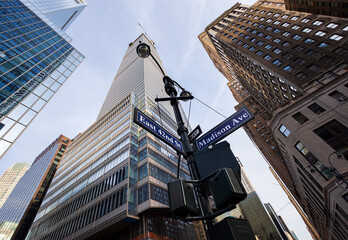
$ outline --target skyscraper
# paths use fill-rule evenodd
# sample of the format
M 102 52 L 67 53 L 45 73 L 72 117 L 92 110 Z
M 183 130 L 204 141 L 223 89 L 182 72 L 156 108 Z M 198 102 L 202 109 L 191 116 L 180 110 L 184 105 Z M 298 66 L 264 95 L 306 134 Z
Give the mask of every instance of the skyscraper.
M 238 158 L 237 158 L 241 167 L 241 180 L 244 187 L 247 193 L 247 198 L 239 203 L 236 208 L 231 211 L 226 213 L 219 217 L 220 220 L 222 217 L 231 216 L 235 217 L 248 220 L 249 223 L 257 239 L 262 240 L 280 240 L 282 239 L 280 234 L 277 230 L 274 223 L 267 213 L 267 212 L 263 204 L 259 198 L 256 192 L 241 163 Z
M 79 14 L 87 4 L 82 1 L 64 0 L 55 1 L 51 0 L 42 1 L 36 0 L 9 0 L 0 2 L 1 15 L 0 20 L 0 31 L 1 35 L 0 42 L 0 158 L 16 140 L 37 114 L 56 92 L 81 62 L 84 57 L 70 44 L 71 39 L 64 31 Z
M 0 209 L 20 179 L 30 167 L 30 164 L 26 163 L 16 163 L 7 169 L 0 179 Z
M 163 86 L 161 70 L 150 58 L 144 59 L 138 57 L 135 49 L 141 41 L 151 46 L 151 51 L 161 65 L 160 59 L 153 44 L 143 34 L 134 41 L 130 43 L 101 109 L 97 119 L 89 128 L 75 139 L 69 147 L 56 174 L 29 234 L 27 239 L 62 239 L 67 237 L 77 239 L 93 238 L 98 239 L 121 239 L 146 238 L 159 239 L 166 237 L 172 239 L 196 239 L 195 232 L 193 225 L 182 221 L 166 217 L 165 213 L 168 206 L 167 182 L 175 178 L 178 161 L 175 151 L 152 135 L 132 122 L 133 107 L 137 107 L 176 136 L 176 124 L 173 111 L 169 103 L 156 104 L 153 98 L 166 96 Z M 180 173 L 183 178 L 190 178 L 186 160 L 183 160 Z
M 246 104 L 255 116 L 254 120 L 245 125 L 244 129 L 299 204 L 298 209 L 302 208 L 315 230 L 309 226 L 315 236 L 324 239 L 344 239 L 348 234 L 346 226 L 348 226 L 347 212 L 348 206 L 347 198 L 348 194 L 345 184 L 341 181 L 341 176 L 347 176 L 348 170 L 343 159 L 338 159 L 336 152 L 343 154 L 344 158 L 348 159 L 348 111 L 347 104 L 348 88 L 347 57 L 348 23 L 347 19 L 286 10 L 284 1 L 279 0 L 258 1 L 252 6 L 236 4 L 212 22 L 200 36 L 201 41 L 215 65 L 228 79 L 228 85 L 239 104 L 235 108 L 237 109 Z M 333 168 L 339 171 L 338 178 L 334 175 Z
M 55 173 L 60 161 L 64 154 L 70 141 L 71 140 L 61 135 L 44 150 L 34 161 L 32 165 L 29 169 L 19 181 L 0 210 L 0 239 L 16 239 L 20 240 L 25 238 L 36 215 Z

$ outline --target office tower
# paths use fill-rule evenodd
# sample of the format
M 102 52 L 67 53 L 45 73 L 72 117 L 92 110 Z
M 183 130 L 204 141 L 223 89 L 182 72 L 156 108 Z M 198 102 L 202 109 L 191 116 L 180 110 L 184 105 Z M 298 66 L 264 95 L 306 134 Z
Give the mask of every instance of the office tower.
M 224 218 L 228 216 L 232 216 L 236 218 L 247 219 L 257 239 L 262 240 L 282 240 L 281 236 L 272 220 L 269 216 L 263 204 L 259 198 L 239 159 L 237 159 L 241 167 L 241 180 L 244 187 L 248 195 L 245 200 L 237 204 L 236 208 L 231 211 L 219 216 L 218 220 L 222 220 Z
M 151 58 L 139 58 L 135 51 L 140 41 L 151 46 L 151 52 L 161 65 L 160 59 L 153 44 L 142 34 L 134 42 L 130 43 L 95 123 L 75 139 L 69 147 L 56 174 L 29 234 L 27 239 L 62 239 L 66 238 L 83 239 L 137 239 L 145 238 L 160 239 L 164 238 L 175 239 L 196 239 L 194 226 L 177 219 L 167 218 L 165 214 L 168 206 L 167 182 L 175 179 L 177 168 L 177 157 L 174 150 L 137 125 L 132 120 L 133 109 L 135 106 L 174 135 L 177 127 L 172 109 L 169 103 L 155 103 L 154 97 L 166 97 L 163 84 L 161 71 Z M 183 160 L 180 173 L 183 178 L 190 178 L 186 160 Z
M 288 0 L 284 0 L 285 4 L 287 10 L 304 12 L 324 15 L 328 15 L 338 17 L 343 17 L 347 18 L 348 16 L 348 1 L 346 0 L 337 0 L 333 1 L 329 0 L 312 0 L 308 1 Z
M 199 37 L 204 47 L 216 66 L 228 79 L 228 85 L 239 104 L 234 108 L 238 109 L 246 104 L 256 117 L 244 127 L 251 140 L 255 143 L 281 180 L 298 203 L 297 209 L 303 209 L 309 220 L 307 224 L 313 235 L 325 239 L 346 239 L 348 222 L 347 216 L 348 202 L 348 194 L 344 184 L 331 170 L 330 162 L 347 179 L 348 169 L 345 161 L 348 157 L 348 111 L 347 104 L 348 88 L 347 57 L 348 23 L 347 19 L 286 10 L 284 1 L 276 0 L 272 1 L 258 1 L 252 6 L 237 4 L 226 11 L 209 25 Z M 334 152 L 341 152 L 345 158 L 339 160 Z
M 21 179 L 20 179 L 15 187 L 0 210 L 0 239 L 4 239 L 21 240 L 25 238 L 44 198 L 46 193 L 55 173 L 60 161 L 64 154 L 71 140 L 62 135 L 54 141 L 41 153 L 37 157 L 31 166 Z
M 51 98 L 81 62 L 84 57 L 70 43 L 71 39 L 64 31 L 79 14 L 87 4 L 79 0 L 48 0 L 44 1 L 38 0 L 8 0 L 0 2 L 1 15 L 0 20 L 0 32 L 1 36 L 0 43 L 0 159 L 43 107 Z
M 289 240 L 293 240 L 293 238 L 288 229 L 285 223 L 281 217 L 282 216 L 277 215 L 272 206 L 270 203 L 266 203 L 265 206 L 274 223 L 282 237 L 282 239 Z
M 8 197 L 17 183 L 20 179 L 30 167 L 30 164 L 26 163 L 16 163 L 7 169 L 0 179 L 0 208 L 1 208 Z

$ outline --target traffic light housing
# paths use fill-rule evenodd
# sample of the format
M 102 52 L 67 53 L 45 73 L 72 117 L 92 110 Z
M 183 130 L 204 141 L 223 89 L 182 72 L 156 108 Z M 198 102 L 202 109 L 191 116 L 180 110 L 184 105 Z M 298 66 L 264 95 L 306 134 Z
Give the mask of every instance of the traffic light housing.
M 168 183 L 169 203 L 171 211 L 172 212 L 174 216 L 183 217 L 185 217 L 189 215 L 196 215 L 198 214 L 198 210 L 196 204 L 193 189 L 183 180 L 178 179 Z
M 230 168 L 222 168 L 220 172 L 214 177 L 210 180 L 208 184 L 217 208 L 223 208 L 229 205 L 238 203 L 246 198 L 247 194 L 241 182 L 241 181 L 236 173 L 236 171 Z

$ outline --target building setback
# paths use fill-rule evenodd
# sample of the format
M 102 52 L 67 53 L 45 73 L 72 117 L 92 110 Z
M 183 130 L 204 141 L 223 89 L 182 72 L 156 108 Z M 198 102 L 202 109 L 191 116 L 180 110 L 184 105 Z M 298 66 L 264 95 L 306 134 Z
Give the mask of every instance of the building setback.
M 26 163 L 16 163 L 7 169 L 0 179 L 0 208 L 1 208 L 8 197 L 17 183 L 20 179 L 30 167 L 30 164 Z
M 70 43 L 72 39 L 64 32 L 65 30 L 87 5 L 81 0 L 49 0 L 45 1 L 35 0 L 6 0 L 0 2 L 0 32 L 1 36 L 0 43 L 0 159 L 20 135 L 81 62 L 84 57 Z
M 20 240 L 25 238 L 36 215 L 52 180 L 61 160 L 71 140 L 62 135 L 53 142 L 36 158 L 31 166 L 21 179 L 20 179 L 15 187 L 0 210 L 0 239 L 5 239 Z
M 164 238 L 175 239 L 196 239 L 195 227 L 190 223 L 186 223 L 180 220 L 165 217 L 165 213 L 168 206 L 167 182 L 175 179 L 178 159 L 174 150 L 143 129 L 137 126 L 132 120 L 133 108 L 137 107 L 160 125 L 166 128 L 173 136 L 177 136 L 176 131 L 177 126 L 172 108 L 169 103 L 156 104 L 153 98 L 166 96 L 163 86 L 161 71 L 150 58 L 144 59 L 137 56 L 136 48 L 141 41 L 151 46 L 151 52 L 161 65 L 160 59 L 153 44 L 142 34 L 134 42 L 130 43 L 95 123 L 73 141 L 64 157 L 32 227 L 28 239 L 140 239 L 145 238 L 160 239 Z M 180 173 L 183 178 L 190 178 L 186 160 L 183 160 Z
M 291 202 L 300 204 L 296 206 L 311 232 L 318 239 L 345 239 L 347 235 L 348 217 L 348 194 L 345 184 L 333 174 L 328 157 L 336 169 L 348 180 L 348 166 L 345 162 L 348 158 L 348 105 L 347 101 L 348 91 L 348 61 L 347 57 L 348 19 L 286 10 L 284 1 L 275 0 L 273 1 L 258 1 L 252 6 L 237 3 L 211 23 L 199 37 L 209 56 L 217 68 L 228 80 L 228 85 L 239 104 L 234 108 L 238 109 L 245 105 L 254 113 L 255 119 L 247 124 L 244 129 L 263 155 L 281 181 L 291 194 Z M 334 151 L 343 154 L 343 159 L 338 159 Z

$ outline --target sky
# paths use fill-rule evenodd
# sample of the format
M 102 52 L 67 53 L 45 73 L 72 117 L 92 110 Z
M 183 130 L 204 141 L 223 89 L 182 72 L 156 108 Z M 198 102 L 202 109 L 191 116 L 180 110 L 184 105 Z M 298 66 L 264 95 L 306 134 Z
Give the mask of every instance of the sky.
M 227 85 L 227 81 L 214 66 L 197 37 L 205 28 L 209 24 L 225 11 L 233 6 L 237 1 L 217 0 L 178 0 L 174 1 L 166 0 L 89 0 L 86 8 L 67 30 L 68 35 L 72 37 L 72 45 L 78 49 L 86 58 L 24 132 L 20 138 L 0 161 L 0 176 L 9 167 L 16 162 L 32 162 L 43 150 L 61 134 L 73 139 L 79 133 L 84 131 L 95 121 L 129 43 L 133 41 L 143 32 L 137 22 L 141 23 L 149 37 L 154 41 L 159 55 L 168 75 L 193 94 L 197 98 L 226 116 L 232 115 L 235 111 L 234 107 L 237 103 L 234 99 Z M 290 229 L 294 231 L 300 240 L 307 240 L 312 239 L 299 215 L 269 170 L 266 162 L 241 128 L 225 139 L 229 141 L 234 155 L 240 158 L 246 172 L 263 203 L 271 203 L 276 212 L 282 217 Z M 192 128 L 200 125 L 204 133 L 225 119 L 195 100 L 191 102 L 190 123 Z M 189 103 L 181 103 L 188 115 Z M 251 4 L 256 1 L 240 0 L 244 4 Z

